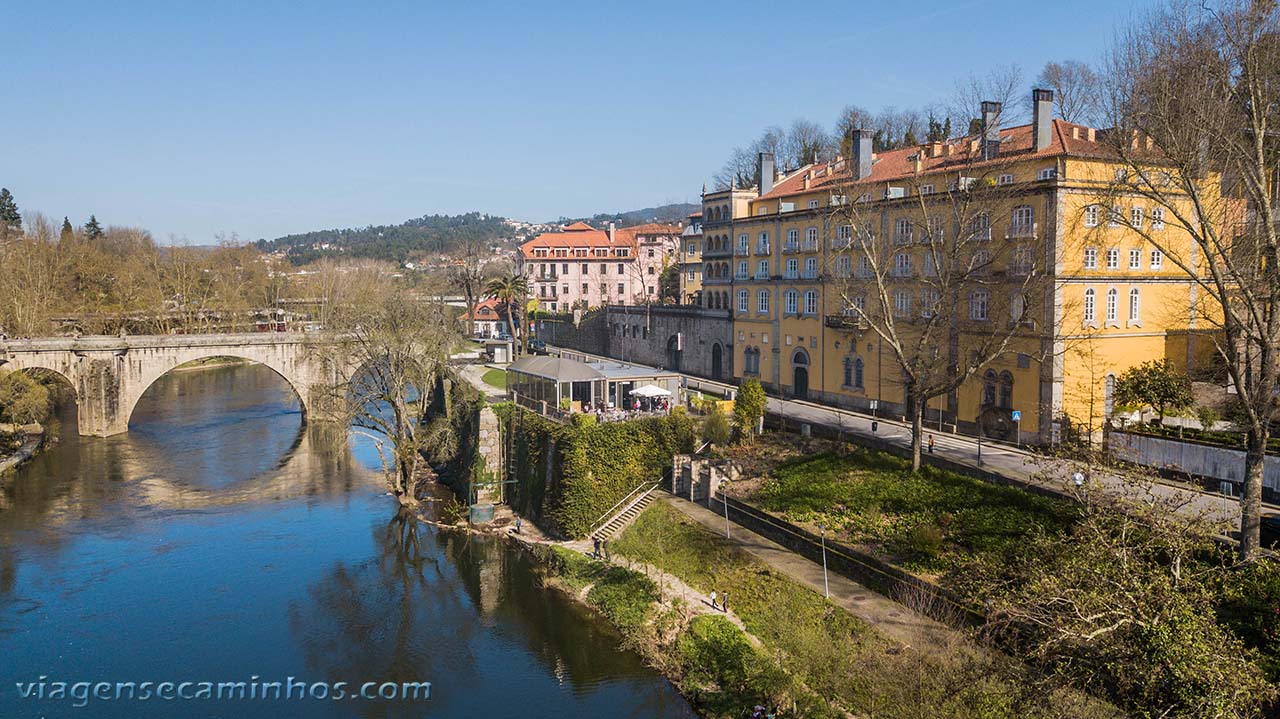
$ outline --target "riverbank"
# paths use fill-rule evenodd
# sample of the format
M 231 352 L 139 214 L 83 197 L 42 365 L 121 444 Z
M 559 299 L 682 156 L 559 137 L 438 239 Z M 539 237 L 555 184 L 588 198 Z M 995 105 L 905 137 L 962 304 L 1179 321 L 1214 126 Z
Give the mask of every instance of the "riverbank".
M 29 426 L 19 428 L 19 432 L 10 434 L 21 434 L 22 438 L 12 452 L 0 456 L 0 476 L 17 468 L 34 457 L 44 443 L 46 434 L 44 428 L 37 423 L 33 429 Z

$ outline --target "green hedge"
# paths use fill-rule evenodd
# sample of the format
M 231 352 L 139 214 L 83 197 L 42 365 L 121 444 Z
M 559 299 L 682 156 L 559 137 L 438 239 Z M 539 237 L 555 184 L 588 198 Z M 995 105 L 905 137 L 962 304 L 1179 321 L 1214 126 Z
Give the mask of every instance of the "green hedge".
M 513 508 L 548 532 L 569 537 L 584 537 L 599 518 L 640 484 L 660 480 L 669 469 L 674 454 L 692 452 L 696 432 L 692 420 L 680 410 L 667 417 L 654 417 L 598 425 L 585 416 L 578 416 L 569 424 L 561 424 L 506 403 L 496 408 L 506 427 L 514 427 L 514 453 L 515 479 L 510 496 Z

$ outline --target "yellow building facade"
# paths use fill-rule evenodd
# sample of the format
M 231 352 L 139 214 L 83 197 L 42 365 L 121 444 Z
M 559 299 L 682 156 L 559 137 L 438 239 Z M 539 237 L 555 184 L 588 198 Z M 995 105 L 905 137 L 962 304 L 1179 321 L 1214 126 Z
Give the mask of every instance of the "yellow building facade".
M 875 153 L 868 136 L 854 137 L 852 156 L 779 174 L 768 156 L 761 156 L 758 188 L 703 194 L 703 306 L 730 308 L 734 321 L 733 368 L 739 378 L 754 377 L 779 394 L 898 417 L 906 413 L 903 374 L 896 353 L 852 304 L 879 304 L 892 310 L 899 338 L 910 338 L 935 312 L 957 317 L 949 351 L 957 359 L 999 336 L 1001 352 L 957 389 L 928 403 L 926 425 L 975 431 L 1003 439 L 1050 443 L 1072 427 L 1094 430 L 1110 412 L 1115 377 L 1145 360 L 1168 358 L 1181 367 L 1195 364 L 1204 347 L 1192 311 L 1198 300 L 1191 277 L 1146 238 L 1159 236 L 1162 247 L 1190 246 L 1190 239 L 1158 207 L 1124 186 L 1124 166 L 1110 156 L 1098 130 L 1051 118 L 1052 93 L 1035 91 L 1032 124 L 1000 129 L 997 106 L 986 107 L 982 134 Z M 940 298 L 929 278 L 940 248 L 963 236 L 970 243 L 982 271 L 957 296 Z

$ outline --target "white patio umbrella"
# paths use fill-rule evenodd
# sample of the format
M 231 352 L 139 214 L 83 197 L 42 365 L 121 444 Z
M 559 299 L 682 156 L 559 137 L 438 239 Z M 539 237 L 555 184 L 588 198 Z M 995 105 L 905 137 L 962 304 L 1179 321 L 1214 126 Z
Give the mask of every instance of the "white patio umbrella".
M 672 392 L 657 386 L 649 384 L 631 390 L 628 394 L 641 397 L 659 397 L 670 396 Z

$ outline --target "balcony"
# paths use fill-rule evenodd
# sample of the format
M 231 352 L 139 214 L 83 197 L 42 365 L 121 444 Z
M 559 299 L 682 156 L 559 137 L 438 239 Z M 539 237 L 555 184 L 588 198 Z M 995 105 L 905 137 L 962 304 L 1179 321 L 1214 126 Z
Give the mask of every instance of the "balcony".
M 703 249 L 703 257 L 707 258 L 718 257 L 726 257 L 731 255 L 731 251 L 727 246 L 721 247 L 716 247 L 708 246 Z
M 739 272 L 734 274 L 734 280 L 741 281 L 745 281 L 750 279 L 750 274 L 746 272 Z
M 1022 239 L 1035 238 L 1037 235 L 1037 223 L 1021 223 L 1011 225 L 1006 236 L 1007 239 Z
M 734 255 L 739 256 L 748 256 L 750 253 L 749 247 L 744 245 L 740 245 L 736 247 Z
M 820 278 L 820 273 L 816 270 L 806 270 L 801 274 L 801 278 L 807 280 L 816 280 Z
M 866 330 L 868 325 L 864 317 L 852 315 L 837 314 L 824 316 L 824 324 L 827 328 L 850 330 Z
M 795 280 L 799 278 L 799 272 L 794 270 L 786 270 L 783 274 L 783 279 L 790 280 Z
M 802 246 L 802 251 L 807 252 L 814 252 L 818 251 L 819 247 L 819 243 L 816 241 L 805 241 Z
M 755 280 L 760 281 L 766 281 L 770 279 L 770 273 L 757 271 L 754 277 Z
M 759 243 L 756 247 L 756 255 L 769 255 L 771 251 L 769 243 Z
M 785 254 L 795 253 L 799 251 L 799 243 L 788 243 L 783 245 L 782 252 Z

